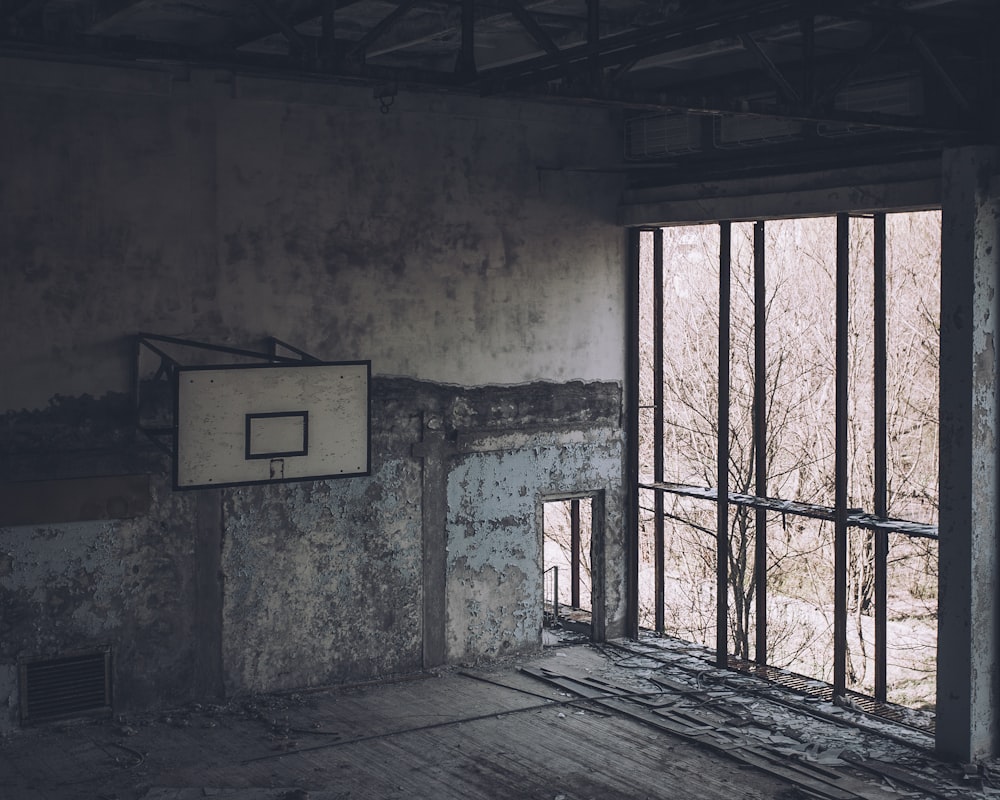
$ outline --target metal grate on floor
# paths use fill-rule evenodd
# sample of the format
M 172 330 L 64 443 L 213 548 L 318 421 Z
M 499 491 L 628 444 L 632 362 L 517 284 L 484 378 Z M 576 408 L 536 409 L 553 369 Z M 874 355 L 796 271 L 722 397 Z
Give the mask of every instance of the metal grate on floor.
M 25 725 L 74 717 L 111 713 L 111 648 L 103 649 L 51 659 L 41 659 L 22 662 L 19 667 L 21 724 Z
M 794 673 L 768 666 L 760 666 L 754 662 L 741 659 L 730 656 L 728 663 L 730 669 L 759 677 L 770 682 L 804 695 L 829 702 L 833 702 L 833 687 L 821 681 Z M 905 707 L 880 702 L 871 697 L 848 689 L 845 695 L 846 704 L 871 715 L 926 732 L 933 734 L 935 726 L 932 721 L 916 721 Z

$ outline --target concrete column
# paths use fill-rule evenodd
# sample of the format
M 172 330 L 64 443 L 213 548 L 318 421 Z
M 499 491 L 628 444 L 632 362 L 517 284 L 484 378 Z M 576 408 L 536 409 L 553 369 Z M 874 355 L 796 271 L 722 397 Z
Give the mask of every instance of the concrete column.
M 423 667 L 427 669 L 444 664 L 446 660 L 447 572 L 447 461 L 454 449 L 444 435 L 440 418 L 426 415 L 423 422 L 421 442 L 412 446 L 412 456 L 422 459 L 422 510 L 423 630 Z
M 1000 204 L 993 177 L 1000 155 L 995 148 L 971 147 L 945 151 L 942 167 L 942 266 L 940 394 L 940 563 L 937 710 L 936 746 L 941 755 L 967 763 L 1000 753 L 1000 697 L 997 668 L 1000 640 L 998 537 L 998 470 L 996 439 L 998 415 L 996 334 L 998 311 L 998 265 L 1000 261 Z
M 196 637 L 193 643 L 194 670 L 193 698 L 203 701 L 221 698 L 225 695 L 223 672 L 223 576 L 221 563 L 223 528 L 222 497 L 220 488 L 194 491 L 195 499 L 195 587 L 194 609 Z

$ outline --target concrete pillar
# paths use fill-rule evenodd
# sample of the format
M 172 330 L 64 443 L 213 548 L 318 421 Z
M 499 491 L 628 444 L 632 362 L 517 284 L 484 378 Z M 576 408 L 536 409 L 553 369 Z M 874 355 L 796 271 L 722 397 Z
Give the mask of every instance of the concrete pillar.
M 223 507 L 221 488 L 193 491 L 195 503 L 195 520 L 194 553 L 195 558 L 194 605 L 196 637 L 192 645 L 194 661 L 192 697 L 203 702 L 225 697 L 223 654 L 223 623 L 224 587 L 222 575 Z
M 998 536 L 998 470 L 996 439 L 998 415 L 996 334 L 998 311 L 998 265 L 1000 261 L 1000 202 L 993 176 L 1000 154 L 995 148 L 971 147 L 945 151 L 942 167 L 942 266 L 940 394 L 940 560 L 937 720 L 936 746 L 942 756 L 968 763 L 1000 753 L 1000 696 L 997 670 L 1000 639 Z
M 447 460 L 454 452 L 453 444 L 448 442 L 442 430 L 443 424 L 439 417 L 426 414 L 423 421 L 421 442 L 412 446 L 412 456 L 422 459 L 422 505 L 423 643 L 423 668 L 427 669 L 444 664 L 446 660 L 447 570 Z

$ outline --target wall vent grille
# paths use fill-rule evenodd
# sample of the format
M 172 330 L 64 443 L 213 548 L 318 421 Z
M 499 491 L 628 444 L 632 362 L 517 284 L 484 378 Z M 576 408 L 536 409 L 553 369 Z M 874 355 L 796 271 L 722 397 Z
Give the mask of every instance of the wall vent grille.
M 20 699 L 21 721 L 23 725 L 87 715 L 111 714 L 111 654 L 109 648 L 91 652 L 74 654 L 53 659 L 24 662 L 20 665 Z

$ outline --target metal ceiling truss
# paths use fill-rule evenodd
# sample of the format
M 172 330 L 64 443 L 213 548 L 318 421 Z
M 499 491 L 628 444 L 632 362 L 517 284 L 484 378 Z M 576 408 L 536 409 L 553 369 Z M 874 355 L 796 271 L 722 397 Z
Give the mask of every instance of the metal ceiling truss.
M 720 115 L 751 115 L 814 122 L 839 122 L 914 132 L 984 134 L 996 113 L 978 99 L 996 84 L 997 61 L 987 37 L 998 32 L 999 6 L 950 5 L 955 0 L 936 0 L 939 12 L 868 0 L 749 0 L 702 6 L 689 0 L 651 6 L 636 0 L 630 23 L 603 8 L 600 0 L 581 0 L 578 17 L 548 0 L 432 0 L 402 0 L 380 19 L 371 18 L 373 3 L 359 0 L 243 0 L 255 12 L 245 16 L 208 0 L 212 15 L 229 18 L 229 35 L 210 41 L 144 38 L 119 34 L 112 24 L 124 11 L 141 15 L 145 3 L 117 0 L 79 0 L 76 23 L 49 19 L 48 0 L 1 0 L 0 35 L 9 48 L 18 45 L 60 47 L 66 52 L 184 59 L 204 64 L 260 67 L 316 76 L 433 86 L 483 95 L 516 94 L 587 101 L 640 110 Z M 886 62 L 900 63 L 924 81 L 928 102 L 920 113 L 896 114 L 839 107 L 838 98 L 852 82 L 884 72 Z M 477 65 L 477 48 L 486 32 L 536 50 Z M 707 70 L 686 69 L 699 78 L 683 80 L 669 70 L 670 58 L 705 63 Z M 403 18 L 423 12 L 413 31 L 393 42 L 386 41 Z M 848 30 L 853 36 L 847 44 L 823 37 Z M 286 41 L 285 53 L 274 49 L 276 35 Z
M 864 45 L 855 51 L 820 62 L 815 53 L 814 34 L 816 17 L 796 19 L 801 12 L 797 4 L 773 3 L 755 13 L 694 20 L 682 24 L 668 23 L 601 39 L 596 45 L 580 45 L 564 50 L 558 65 L 543 57 L 480 73 L 480 85 L 486 93 L 518 92 L 545 85 L 548 93 L 599 100 L 642 109 L 717 114 L 745 114 L 812 121 L 860 122 L 874 127 L 927 132 L 962 132 L 978 127 L 977 120 L 970 119 L 975 107 L 958 80 L 941 61 L 911 22 L 913 15 L 906 15 L 907 23 L 894 29 L 881 14 L 876 17 L 878 25 Z M 684 85 L 667 91 L 628 87 L 625 76 L 644 60 L 731 38 L 736 38 L 757 62 L 759 69 L 779 95 L 773 102 L 756 102 L 722 92 L 712 95 L 684 91 Z M 955 108 L 938 108 L 936 113 L 897 116 L 876 111 L 851 111 L 833 106 L 838 96 L 893 36 L 909 46 L 952 99 Z M 758 31 L 795 22 L 803 25 L 801 58 L 782 67 L 775 62 L 755 35 Z M 611 85 L 580 84 L 579 77 L 594 61 L 603 69 L 616 69 Z M 959 30 L 966 46 L 980 42 L 980 33 L 973 24 L 963 22 L 961 26 L 944 25 Z M 825 87 L 819 84 L 818 66 L 840 75 Z M 788 78 L 789 66 L 801 74 L 801 91 L 796 89 Z M 933 24 L 925 19 L 920 28 Z
M 271 0 L 250 0 L 261 13 L 287 40 L 290 46 L 299 52 L 314 58 L 318 54 L 317 39 L 308 39 L 297 31 L 294 25 L 285 18 Z

